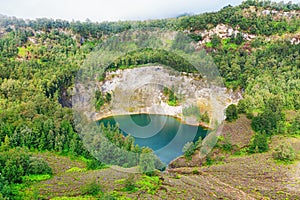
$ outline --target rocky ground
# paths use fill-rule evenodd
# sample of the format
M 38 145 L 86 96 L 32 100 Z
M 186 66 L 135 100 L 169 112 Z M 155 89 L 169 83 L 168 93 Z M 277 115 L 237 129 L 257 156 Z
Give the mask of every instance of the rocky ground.
M 134 114 L 140 113 L 159 114 L 173 116 L 181 119 L 185 122 L 194 125 L 199 124 L 199 120 L 195 117 L 184 117 L 181 111 L 185 108 L 195 105 L 199 107 L 201 113 L 208 112 L 211 119 L 211 125 L 214 122 L 220 122 L 224 119 L 224 115 L 223 111 L 229 104 L 236 103 L 241 99 L 241 95 L 228 90 L 224 87 L 210 83 L 194 74 L 179 73 L 172 69 L 159 66 L 145 66 L 131 69 L 119 70 L 112 72 L 106 73 L 106 78 L 104 82 L 99 83 L 98 88 L 104 93 L 108 92 L 113 93 L 113 100 L 109 106 L 106 105 L 98 111 L 94 118 L 99 119 L 111 115 Z M 178 105 L 174 106 L 168 105 L 166 97 L 163 93 L 164 88 L 168 88 L 172 90 L 180 100 Z

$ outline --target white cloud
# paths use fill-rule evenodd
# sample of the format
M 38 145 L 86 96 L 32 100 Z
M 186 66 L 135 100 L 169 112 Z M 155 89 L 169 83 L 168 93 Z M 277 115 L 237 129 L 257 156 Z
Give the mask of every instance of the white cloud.
M 215 11 L 229 4 L 234 5 L 240 4 L 243 0 L 125 0 L 49 0 L 0 0 L 0 13 L 12 16 L 27 18 L 41 18 L 41 17 L 66 19 L 69 20 L 80 20 L 82 21 L 88 18 L 94 21 L 105 21 L 128 20 L 139 20 L 172 17 L 184 13 L 199 13 L 207 11 Z M 299 1 L 292 1 L 294 2 L 300 2 Z

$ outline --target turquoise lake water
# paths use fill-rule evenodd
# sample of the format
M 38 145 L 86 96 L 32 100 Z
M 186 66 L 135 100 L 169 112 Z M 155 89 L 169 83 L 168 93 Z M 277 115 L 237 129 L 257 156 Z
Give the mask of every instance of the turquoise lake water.
M 135 115 L 131 115 L 115 116 L 106 118 L 99 121 L 99 123 L 103 123 L 106 127 L 108 123 L 114 126 L 117 122 L 123 135 L 127 136 L 129 134 L 134 137 L 135 141 L 140 147 L 145 146 L 149 147 L 154 150 L 155 154 L 166 164 L 168 164 L 173 160 L 183 154 L 182 149 L 185 144 L 192 141 L 197 141 L 199 137 L 205 138 L 207 132 L 208 131 L 199 126 L 193 126 L 185 124 L 181 122 L 177 119 L 173 117 L 169 116 L 148 114 L 139 114 Z

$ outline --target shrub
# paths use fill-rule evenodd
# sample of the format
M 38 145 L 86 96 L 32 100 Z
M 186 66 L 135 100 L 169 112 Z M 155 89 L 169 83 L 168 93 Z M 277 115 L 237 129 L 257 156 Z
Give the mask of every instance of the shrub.
M 184 153 L 184 157 L 185 155 L 186 159 L 191 159 L 191 157 L 194 153 L 196 149 L 196 145 L 192 142 L 187 142 L 184 146 L 182 150 Z
M 200 149 L 202 146 L 202 137 L 199 137 L 197 141 L 195 143 L 195 147 L 196 149 Z
M 4 186 L 5 184 L 6 186 L 6 183 L 3 177 L 2 176 L 1 172 L 0 175 L 0 195 Z M 0 199 L 1 199 L 1 198 L 0 197 Z
M 51 178 L 51 175 L 47 174 L 42 174 L 44 175 L 35 175 L 23 176 L 22 178 L 23 182 L 34 182 L 47 180 Z
M 200 118 L 202 119 L 200 120 L 206 123 L 209 123 L 210 121 L 210 120 L 209 116 L 207 112 L 206 111 L 203 115 L 202 114 Z
M 248 113 L 246 113 L 246 117 L 249 119 L 253 119 L 254 118 L 254 114 L 250 112 Z
M 247 102 L 243 99 L 239 101 L 238 104 L 237 109 L 239 114 L 240 113 L 247 113 L 248 107 Z
M 89 183 L 81 188 L 81 192 L 85 195 L 91 195 L 95 196 L 99 194 L 101 191 L 102 193 L 102 188 L 100 184 L 98 184 L 95 180 L 93 181 L 90 183 Z
M 29 174 L 52 174 L 52 170 L 51 168 L 46 161 L 43 160 L 38 158 L 33 157 L 31 158 L 30 159 L 28 171 Z
M 139 189 L 140 190 L 148 193 L 154 195 L 161 186 L 162 184 L 162 182 L 158 176 L 149 176 L 143 175 L 145 176 L 142 176 L 141 180 L 140 180 L 136 182 L 137 186 Z
M 214 161 L 209 154 L 208 156 L 207 154 L 206 159 L 205 165 L 209 165 L 208 166 L 212 165 Z
M 253 129 L 257 132 L 261 132 L 263 131 L 267 133 L 265 134 L 271 135 L 278 132 L 281 122 L 283 122 L 285 118 L 285 116 L 283 112 L 282 111 L 282 100 L 277 98 L 272 98 L 267 101 L 264 108 L 263 113 L 258 114 L 257 116 L 253 118 L 251 125 Z
M 222 150 L 227 151 L 231 151 L 233 148 L 233 146 L 231 142 L 230 136 L 229 135 L 225 137 L 221 144 L 221 146 Z
M 255 135 L 253 140 L 249 148 L 249 152 L 252 153 L 260 153 L 265 152 L 267 151 L 269 147 L 268 146 L 268 139 L 266 134 L 264 133 L 259 133 Z
M 234 120 L 238 119 L 238 113 L 236 105 L 232 104 L 231 105 L 230 104 L 226 110 L 226 120 L 230 122 L 234 121 Z
M 65 172 L 71 173 L 69 172 L 84 172 L 88 170 L 85 168 L 73 167 L 69 169 Z
M 11 183 L 21 183 L 22 179 L 22 175 L 23 176 L 25 175 L 24 170 L 22 167 L 23 166 L 18 166 L 17 164 L 10 160 L 6 163 L 6 165 L 2 170 L 4 178 L 10 182 Z
M 125 186 L 124 190 L 130 192 L 137 191 L 138 189 L 135 184 L 134 179 L 134 174 L 129 174 L 129 177 L 125 179 L 124 186 Z
M 155 170 L 155 166 L 154 159 L 155 161 L 155 156 L 152 152 L 148 152 L 144 151 L 140 156 L 140 160 L 139 164 L 141 172 L 144 173 L 154 172 Z
M 293 120 L 289 129 L 291 130 L 289 130 L 292 134 L 296 134 L 300 135 L 300 114 L 298 114 L 294 120 Z
M 295 152 L 294 148 L 288 143 L 285 143 L 281 144 L 277 147 L 275 149 L 273 153 L 273 158 L 277 160 L 286 161 L 291 161 L 295 160 L 296 155 Z
M 15 197 L 15 193 L 12 187 L 12 185 L 6 183 L 6 184 L 3 185 L 0 191 L 0 198 L 1 200 L 4 199 L 15 199 L 16 195 Z
M 139 166 L 141 172 L 148 175 L 154 175 L 157 169 L 160 170 L 164 170 L 166 166 L 165 165 L 153 152 L 153 150 L 147 147 L 143 147 L 140 155 Z
M 9 151 L 1 153 L 0 156 L 0 173 L 2 173 L 3 178 L 6 180 L 10 183 L 21 183 L 22 180 L 22 176 L 28 174 L 29 163 L 30 157 L 26 152 L 20 149 L 13 149 Z
M 92 170 L 101 169 L 105 167 L 105 165 L 101 162 L 95 159 L 91 159 L 93 160 L 89 160 L 87 163 L 87 168 L 88 170 Z
M 197 169 L 193 169 L 192 174 L 199 175 L 200 173 Z

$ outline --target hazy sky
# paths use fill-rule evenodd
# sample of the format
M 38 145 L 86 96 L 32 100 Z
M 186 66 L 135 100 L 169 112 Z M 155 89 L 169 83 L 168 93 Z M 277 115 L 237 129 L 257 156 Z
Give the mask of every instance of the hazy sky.
M 0 0 L 0 14 L 25 18 L 29 18 L 31 19 L 44 17 L 57 19 L 78 20 L 84 21 L 88 18 L 93 21 L 105 21 L 128 20 L 137 20 L 152 19 L 174 17 L 180 14 L 187 13 L 192 13 L 196 14 L 208 11 L 216 11 L 229 4 L 234 5 L 240 4 L 243 0 Z M 300 2 L 300 0 L 295 0 L 292 2 Z

